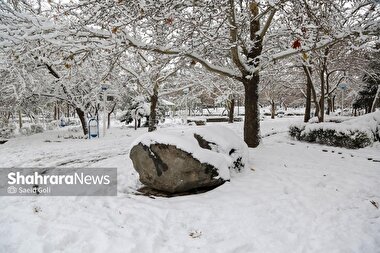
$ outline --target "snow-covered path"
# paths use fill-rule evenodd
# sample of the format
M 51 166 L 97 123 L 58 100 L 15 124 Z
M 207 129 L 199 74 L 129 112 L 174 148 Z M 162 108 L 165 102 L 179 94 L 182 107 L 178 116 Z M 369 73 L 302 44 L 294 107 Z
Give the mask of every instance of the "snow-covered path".
M 147 129 L 138 130 L 114 128 L 106 138 L 97 140 L 69 140 L 58 138 L 56 131 L 33 136 L 17 138 L 0 147 L 0 167 L 19 166 L 67 166 L 118 167 L 118 197 L 0 197 L 0 252 L 237 252 L 345 252 L 380 253 L 380 211 L 370 201 L 380 203 L 380 163 L 368 159 L 380 159 L 380 145 L 359 150 L 350 150 L 297 142 L 288 138 L 285 132 L 290 122 L 300 119 L 275 119 L 262 121 L 262 135 L 266 136 L 259 148 L 250 150 L 251 167 L 243 173 L 234 176 L 231 181 L 207 193 L 171 198 L 152 198 L 134 195 L 133 191 L 140 185 L 127 155 L 130 143 Z M 236 123 L 229 126 L 242 136 L 242 123 Z

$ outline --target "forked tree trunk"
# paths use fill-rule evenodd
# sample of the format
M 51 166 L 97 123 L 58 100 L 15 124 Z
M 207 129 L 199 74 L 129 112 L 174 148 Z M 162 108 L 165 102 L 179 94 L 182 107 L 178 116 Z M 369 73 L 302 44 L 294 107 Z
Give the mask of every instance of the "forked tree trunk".
M 75 108 L 75 110 L 81 122 L 82 127 L 84 135 L 87 135 L 88 134 L 88 130 L 86 117 L 84 111 L 83 111 L 79 108 Z
M 303 64 L 303 68 L 306 75 L 308 79 L 307 82 L 308 83 L 310 88 L 311 88 L 312 99 L 315 106 L 315 111 L 314 116 L 319 116 L 319 111 L 320 107 L 318 101 L 317 102 L 317 97 L 316 93 L 312 80 L 312 71 L 311 67 L 308 67 L 304 65 Z
M 229 110 L 228 113 L 229 111 L 229 116 L 228 123 L 233 123 L 234 121 L 234 115 L 235 99 L 233 98 L 232 97 L 228 103 Z
M 258 94 L 259 74 L 254 74 L 251 80 L 243 79 L 245 91 L 245 109 L 244 132 L 244 140 L 249 147 L 257 147 L 259 144 L 261 139 L 260 134 L 259 110 L 258 101 Z
M 242 72 L 242 81 L 244 85 L 245 91 L 245 109 L 244 132 L 244 141 L 247 143 L 248 147 L 254 148 L 258 146 L 260 143 L 261 138 L 260 133 L 260 114 L 258 102 L 259 95 L 258 94 L 258 87 L 260 79 L 259 72 L 257 69 L 250 79 L 246 79 L 247 73 Z M 262 51 L 263 47 L 263 43 L 262 38 L 260 35 L 260 19 L 251 19 L 250 24 L 250 39 L 253 43 L 247 55 L 248 60 L 248 64 L 254 67 L 258 67 L 260 62 L 260 58 Z M 250 3 L 250 11 L 253 17 L 257 17 L 259 14 L 258 4 L 255 0 Z

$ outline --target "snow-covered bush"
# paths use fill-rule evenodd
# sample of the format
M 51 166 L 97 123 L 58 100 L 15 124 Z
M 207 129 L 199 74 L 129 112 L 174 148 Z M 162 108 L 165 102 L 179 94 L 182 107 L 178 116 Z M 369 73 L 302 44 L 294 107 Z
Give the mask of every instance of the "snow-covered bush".
M 325 122 L 341 123 L 348 120 L 353 119 L 352 117 L 342 116 L 328 116 L 325 118 Z
M 124 111 L 116 118 L 122 122 L 126 122 L 126 124 L 127 124 L 131 123 L 134 119 L 137 120 L 141 119 L 150 115 L 150 105 L 147 101 L 147 99 L 143 96 L 137 96 L 132 100 L 130 105 L 128 106 L 127 110 Z
M 68 130 L 70 132 L 79 133 L 77 132 L 82 132 L 83 130 L 82 131 L 82 126 L 76 126 L 72 127 L 69 127 Z
M 30 128 L 32 134 L 39 133 L 45 132 L 44 131 L 44 129 L 42 125 L 38 124 L 32 124 L 31 123 Z
M 298 124 L 294 124 L 290 125 L 289 130 L 289 135 L 292 137 L 298 139 L 296 140 L 300 140 L 301 131 L 302 132 L 305 128 L 306 124 L 304 123 L 300 123 Z
M 31 134 L 31 130 L 29 126 L 23 126 L 23 127 L 19 129 L 19 133 L 23 135 L 29 135 Z
M 81 124 L 80 119 L 74 118 L 76 119 L 71 119 L 73 118 L 69 119 L 68 118 L 67 125 L 72 126 L 79 126 L 77 125 L 81 126 Z
M 342 116 L 332 116 L 326 115 L 324 121 L 325 122 L 341 123 L 348 120 L 352 119 L 352 117 Z M 318 117 L 313 117 L 307 122 L 310 123 L 318 123 L 319 121 Z
M 8 139 L 14 136 L 15 130 L 16 129 L 15 125 L 11 124 L 7 124 L 9 125 L 4 125 L 0 127 L 0 138 Z
M 23 126 L 20 130 L 19 128 L 19 133 L 23 135 L 29 135 L 33 134 L 40 133 L 44 132 L 44 127 L 42 125 L 38 124 L 32 124 L 28 126 Z
M 318 117 L 313 117 L 309 119 L 308 123 L 319 123 L 319 121 Z
M 58 127 L 58 123 L 55 119 L 54 121 L 52 121 L 46 124 L 46 130 L 53 130 L 57 128 Z
M 59 134 L 58 133 L 57 138 L 70 139 L 88 139 L 88 135 L 83 135 L 83 133 L 79 134 L 71 133 L 64 133 L 63 135 Z
M 195 123 L 195 125 L 206 125 L 206 120 L 207 122 L 206 118 L 196 117 L 198 118 L 189 118 L 187 119 L 187 123 Z
M 174 117 L 170 118 L 165 118 L 160 122 L 159 123 L 158 127 L 160 128 L 164 128 L 176 126 L 183 125 L 185 124 L 184 119 L 180 117 Z
M 329 122 L 316 124 L 308 123 L 294 124 L 290 126 L 289 131 L 290 136 L 302 141 L 313 142 L 334 146 L 350 148 L 361 148 L 367 146 L 380 139 L 380 112 L 376 112 L 338 123 L 333 123 Z

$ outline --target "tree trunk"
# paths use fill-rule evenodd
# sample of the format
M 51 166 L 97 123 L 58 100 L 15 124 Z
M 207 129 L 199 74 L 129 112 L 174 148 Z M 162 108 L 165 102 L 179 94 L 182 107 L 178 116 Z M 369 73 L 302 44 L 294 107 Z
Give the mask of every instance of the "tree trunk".
M 229 111 L 229 116 L 228 123 L 233 123 L 234 121 L 234 115 L 235 99 L 233 98 L 232 97 L 228 103 L 229 110 L 228 113 Z
M 275 104 L 273 100 L 271 100 L 271 119 L 274 119 L 275 117 Z
M 23 127 L 22 120 L 22 114 L 21 110 L 18 111 L 19 123 L 19 128 L 21 129 Z
M 317 102 L 317 107 L 316 105 L 315 110 L 314 117 L 318 117 L 318 121 L 319 119 L 318 115 L 319 117 L 319 112 L 320 108 Z
M 88 130 L 86 116 L 84 112 L 85 111 L 83 111 L 79 108 L 75 108 L 75 110 L 81 122 L 82 127 L 84 135 L 87 135 L 88 134 Z
M 311 68 L 307 69 L 308 68 L 304 65 L 303 64 L 303 68 L 307 78 L 306 83 L 306 102 L 305 109 L 304 122 L 308 122 L 310 120 L 311 110 L 311 104 L 312 86 L 312 82 L 310 74 L 311 72 Z
M 107 117 L 107 129 L 111 128 L 110 127 L 111 121 L 110 122 L 111 118 L 111 114 L 113 113 L 116 106 L 116 104 L 115 102 L 110 112 L 108 112 Z
M 111 128 L 110 127 L 111 121 L 111 116 L 112 112 L 108 112 L 107 115 L 107 129 Z
M 243 80 L 245 91 L 245 109 L 244 132 L 244 140 L 248 146 L 253 148 L 258 146 L 260 142 L 261 138 L 260 133 L 259 110 L 258 101 L 258 93 L 259 75 L 255 74 L 250 80 L 245 79 Z
M 329 115 L 330 115 L 332 103 L 331 99 L 329 80 L 329 76 L 327 73 L 326 78 L 326 86 L 327 102 L 327 110 L 326 114 Z M 327 72 L 327 69 L 326 70 Z
M 320 73 L 321 91 L 321 95 L 319 103 L 319 107 L 320 107 L 318 118 L 319 118 L 319 122 L 324 122 L 325 106 L 325 88 L 326 82 L 325 73 L 327 73 L 327 58 L 329 54 L 329 47 L 326 47 L 324 51 L 324 55 L 322 69 Z
M 152 131 L 156 130 L 156 110 L 158 98 L 158 84 L 155 84 L 153 90 L 153 94 L 151 97 L 150 115 L 149 120 L 148 132 L 152 132 Z
M 55 102 L 54 107 L 54 120 L 55 120 L 59 119 L 57 117 L 57 106 Z
M 371 112 L 375 112 L 376 108 L 380 107 L 380 85 L 378 85 L 376 94 L 371 107 Z
M 327 107 L 328 105 L 327 109 L 327 113 L 325 114 L 329 115 L 330 115 L 330 114 L 332 111 L 332 100 L 330 96 L 327 98 Z
M 335 112 L 335 103 L 336 95 L 334 95 L 332 99 L 332 112 Z
M 67 112 L 67 116 L 65 117 L 69 118 L 70 116 L 70 106 L 67 102 L 67 109 L 66 107 Z
M 317 114 L 318 116 L 319 122 L 324 122 L 324 112 L 325 114 L 324 109 L 325 109 L 324 102 L 324 96 L 322 93 L 321 96 L 319 103 L 319 114 Z M 321 85 L 321 90 L 323 87 L 323 85 Z M 322 92 L 323 94 L 323 91 Z
M 57 106 L 57 119 L 58 119 L 62 118 L 60 116 L 60 107 L 58 103 Z
M 311 67 L 306 67 L 308 66 L 303 65 L 303 67 L 309 81 L 310 86 L 312 95 L 314 106 L 315 104 L 315 112 L 314 116 L 318 116 L 319 114 L 319 110 L 320 108 L 317 100 L 317 96 L 314 85 L 313 86 L 312 77 L 312 71 Z
M 324 113 L 325 105 L 324 107 L 325 99 L 325 94 L 324 96 L 325 90 L 325 83 L 324 74 L 324 70 L 322 70 L 320 75 L 321 87 L 321 93 L 319 103 L 319 114 L 317 115 L 320 123 L 324 121 Z
M 260 143 L 261 138 L 260 133 L 260 114 L 258 102 L 259 95 L 258 94 L 258 87 L 260 78 L 258 69 L 249 80 L 245 77 L 249 74 L 242 71 L 242 81 L 244 85 L 245 91 L 245 109 L 244 132 L 244 141 L 247 143 L 248 147 L 254 148 L 258 146 Z M 247 55 L 248 64 L 256 68 L 260 65 L 260 57 L 262 52 L 263 46 L 262 39 L 260 35 L 260 19 L 251 18 L 250 25 L 250 39 L 253 44 L 249 51 Z M 259 13 L 258 3 L 256 1 L 252 1 L 249 6 L 252 17 L 257 17 Z
M 304 122 L 308 122 L 310 120 L 311 110 L 311 88 L 308 84 L 307 86 L 306 93 L 306 104 L 305 109 Z

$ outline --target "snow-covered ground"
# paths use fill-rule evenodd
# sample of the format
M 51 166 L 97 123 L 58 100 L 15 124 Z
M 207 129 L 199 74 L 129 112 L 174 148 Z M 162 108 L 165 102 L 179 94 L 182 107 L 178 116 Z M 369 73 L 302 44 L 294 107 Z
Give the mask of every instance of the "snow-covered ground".
M 380 163 L 372 160 L 380 160 L 380 143 L 357 151 L 298 142 L 289 138 L 286 131 L 289 125 L 302 119 L 294 117 L 261 121 L 263 142 L 257 149 L 250 149 L 250 167 L 242 173 L 233 176 L 231 181 L 211 191 L 202 194 L 168 198 L 157 197 L 153 198 L 134 194 L 136 189 L 141 186 L 128 155 L 130 144 L 147 130 L 115 127 L 104 138 L 89 140 L 57 138 L 65 134 L 64 130 L 51 131 L 27 137 L 18 137 L 0 146 L 0 167 L 58 166 L 65 167 L 89 166 L 94 167 L 118 167 L 118 197 L 0 197 L 0 252 L 239 252 L 277 253 L 281 252 L 380 253 L 380 210 L 372 203 L 380 203 Z M 243 123 L 215 123 L 231 128 L 242 137 Z

